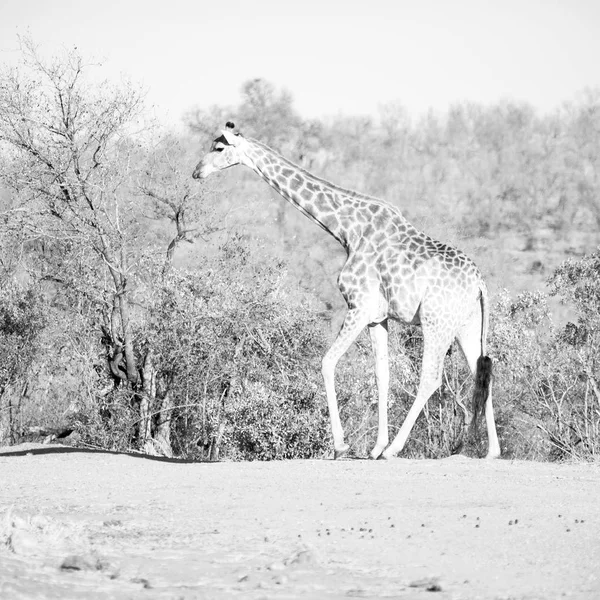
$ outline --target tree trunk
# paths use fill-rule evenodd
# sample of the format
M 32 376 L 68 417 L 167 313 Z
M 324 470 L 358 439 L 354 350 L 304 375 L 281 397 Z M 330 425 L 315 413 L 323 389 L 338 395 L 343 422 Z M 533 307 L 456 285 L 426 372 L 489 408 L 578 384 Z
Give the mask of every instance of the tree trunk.
M 102 255 L 108 266 L 115 288 L 115 299 L 118 304 L 125 362 L 127 378 L 131 385 L 134 386 L 138 383 L 138 373 L 133 348 L 133 342 L 130 327 L 127 283 L 127 279 L 123 271 L 125 266 L 121 260 L 122 271 L 117 270 L 116 263 L 104 234 L 100 234 L 100 238 L 102 246 Z M 114 320 L 115 314 L 114 309 L 112 317 Z
M 129 316 L 129 307 L 126 295 L 126 281 L 123 277 L 122 289 L 119 293 L 119 303 L 121 319 L 121 323 L 123 336 L 123 344 L 126 366 L 127 378 L 131 385 L 136 385 L 138 381 L 138 375 L 133 348 L 133 341 L 130 327 Z
M 171 421 L 173 404 L 170 391 L 168 388 L 161 403 L 161 407 L 155 433 L 155 442 L 162 451 L 165 456 L 172 457 L 173 453 L 171 443 Z
M 225 424 L 221 422 L 218 427 L 217 435 L 213 437 L 210 444 L 209 453 L 209 461 L 214 462 L 219 461 L 220 450 L 220 446 L 225 430 Z
M 151 408 L 155 403 L 156 392 L 155 375 L 155 371 L 152 358 L 152 351 L 147 351 L 142 370 L 142 388 L 140 398 L 139 447 L 145 450 L 151 445 L 152 437 L 152 430 L 151 426 L 152 422 L 151 412 Z

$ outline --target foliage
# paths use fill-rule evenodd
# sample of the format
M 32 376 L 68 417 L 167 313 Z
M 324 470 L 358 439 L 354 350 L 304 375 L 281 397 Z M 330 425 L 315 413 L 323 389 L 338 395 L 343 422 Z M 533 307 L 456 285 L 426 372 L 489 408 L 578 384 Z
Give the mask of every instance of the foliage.
M 550 398 L 557 406 L 556 447 L 558 452 L 578 456 L 597 456 L 600 452 L 600 387 L 598 383 L 600 371 L 600 249 L 578 260 L 566 260 L 550 277 L 551 294 L 559 296 L 563 302 L 570 304 L 575 310 L 578 323 L 569 323 L 557 333 L 556 345 L 559 350 L 560 362 L 553 373 L 554 377 L 568 377 L 564 392 L 559 399 L 555 395 Z
M 14 442 L 20 427 L 18 409 L 10 396 L 10 387 L 26 378 L 30 366 L 40 351 L 39 336 L 46 324 L 42 298 L 36 287 L 24 287 L 12 281 L 0 280 L 0 426 L 0 440 L 6 438 Z
M 541 293 L 522 293 L 512 302 L 506 292 L 500 297 L 494 313 L 492 341 L 496 358 L 496 396 L 505 399 L 501 406 L 509 418 L 510 426 L 505 428 L 504 437 L 512 455 L 545 459 L 588 458 L 598 455 L 600 440 L 600 390 L 597 383 L 599 375 L 598 353 L 600 338 L 600 319 L 596 310 L 600 298 L 599 257 L 597 252 L 578 260 L 566 260 L 550 277 L 551 293 L 559 296 L 575 310 L 579 321 L 560 327 L 553 324 L 547 305 L 548 296 Z M 537 436 L 532 433 L 532 429 L 539 431 Z
M 69 423 L 76 432 L 80 444 L 112 451 L 129 451 L 133 445 L 139 412 L 133 401 L 133 394 L 124 388 L 102 398 L 97 396 L 91 404 L 83 404 L 70 416 Z
M 131 246 L 139 235 L 139 226 L 128 197 L 129 175 L 135 146 L 125 134 L 138 115 L 141 103 L 141 93 L 131 86 L 114 87 L 107 84 L 93 87 L 86 80 L 89 67 L 75 49 L 51 61 L 41 61 L 31 40 L 22 41 L 22 63 L 14 69 L 4 69 L 0 83 L 0 147 L 7 158 L 0 177 L 19 198 L 22 205 L 28 205 L 32 216 L 28 226 L 33 235 L 59 248 L 53 255 L 78 257 L 85 255 L 92 259 L 91 268 L 102 277 L 92 277 L 95 290 L 87 290 L 89 296 L 111 296 L 105 310 L 114 314 L 109 321 L 113 340 L 121 338 L 124 351 L 127 380 L 134 385 L 137 379 L 129 327 L 129 272 L 131 268 Z M 58 269 L 50 275 L 61 281 L 64 268 L 59 259 L 54 266 Z
M 189 205 L 200 197 L 199 189 L 191 189 L 189 159 L 183 158 L 182 144 L 167 137 L 157 141 L 141 123 L 142 93 L 126 81 L 119 86 L 91 84 L 89 75 L 95 66 L 87 64 L 76 49 L 48 61 L 41 60 L 31 40 L 23 39 L 21 65 L 0 72 L 0 151 L 4 159 L 0 171 L 0 180 L 12 193 L 12 209 L 5 213 L 6 229 L 13 234 L 19 221 L 27 235 L 28 266 L 33 276 L 52 285 L 54 307 L 73 315 L 67 325 L 74 334 L 82 319 L 87 322 L 85 355 L 100 354 L 98 363 L 87 362 L 91 372 L 86 379 L 96 381 L 99 389 L 89 390 L 92 405 L 126 397 L 146 420 L 133 437 L 129 437 L 126 444 L 144 446 L 149 428 L 142 409 L 148 391 L 143 389 L 145 356 L 135 355 L 132 328 L 139 316 L 135 296 L 157 275 L 156 241 L 144 225 L 147 219 L 170 220 L 175 225 L 176 235 L 169 240 L 162 271 L 171 262 L 178 242 L 193 239 L 193 220 L 202 210 L 189 210 Z M 73 334 L 69 350 L 76 354 L 76 338 Z M 98 368 L 105 376 L 97 377 Z M 207 226 L 196 229 L 201 234 Z
M 155 349 L 157 374 L 163 381 L 167 381 L 173 404 L 174 449 L 179 455 L 211 459 L 217 452 L 230 458 L 261 459 L 303 457 L 316 455 L 328 446 L 327 417 L 321 397 L 320 359 L 323 349 L 322 331 L 314 312 L 298 304 L 286 290 L 284 269 L 282 264 L 256 265 L 248 248 L 233 240 L 225 247 L 221 256 L 205 270 L 192 273 L 173 270 L 154 295 L 149 320 L 138 337 Z
M 197 158 L 189 139 L 171 134 L 162 137 L 145 125 L 141 91 L 129 83 L 93 85 L 87 75 L 92 69 L 75 50 L 50 61 L 41 61 L 31 40 L 23 40 L 23 61 L 18 69 L 1 69 L 0 80 L 0 278 L 27 273 L 31 288 L 6 285 L 0 291 L 1 340 L 0 393 L 31 382 L 31 403 L 41 407 L 39 419 L 48 419 L 59 395 L 77 399 L 71 419 L 86 443 L 113 449 L 139 449 L 198 458 L 264 459 L 321 456 L 330 449 L 329 428 L 319 363 L 343 306 L 334 282 L 345 254 L 315 227 L 248 175 L 219 180 L 220 195 L 189 177 Z M 435 234 L 485 237 L 477 251 L 492 253 L 516 237 L 521 253 L 513 263 L 528 274 L 523 252 L 537 252 L 538 278 L 551 251 L 555 258 L 596 241 L 600 214 L 600 94 L 590 89 L 552 115 L 541 115 L 525 104 L 504 102 L 486 107 L 464 103 L 414 119 L 400 104 L 383 105 L 379 115 L 306 120 L 295 109 L 292 96 L 262 78 L 244 82 L 238 106 L 196 111 L 185 118 L 194 134 L 204 136 L 201 149 L 226 120 L 233 119 L 246 135 L 257 137 L 300 164 L 333 181 L 396 202 L 416 224 Z M 563 263 L 550 278 L 550 293 L 497 294 L 491 320 L 489 349 L 495 360 L 494 399 L 504 455 L 525 458 L 589 457 L 598 455 L 600 401 L 598 351 L 600 320 L 600 257 L 596 253 Z M 463 441 L 464 404 L 468 406 L 472 380 L 461 354 L 453 348 L 446 360 L 443 384 L 419 419 L 405 451 L 408 456 L 447 456 Z M 365 456 L 376 438 L 377 403 L 370 345 L 363 336 L 337 369 L 340 412 L 355 454 Z M 416 394 L 421 356 L 420 330 L 403 326 L 391 335 L 390 436 L 396 433 Z M 576 315 L 565 327 L 549 315 L 558 298 Z M 507 272 L 506 252 L 495 258 L 501 273 Z M 45 327 L 41 314 L 52 314 L 53 326 Z M 244 232 L 231 241 L 230 231 Z

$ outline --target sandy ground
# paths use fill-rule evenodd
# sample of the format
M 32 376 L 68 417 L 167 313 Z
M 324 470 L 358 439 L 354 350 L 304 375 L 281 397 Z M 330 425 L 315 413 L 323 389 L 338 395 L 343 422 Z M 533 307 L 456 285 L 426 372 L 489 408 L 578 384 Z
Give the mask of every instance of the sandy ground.
M 342 461 L 195 464 L 170 462 L 134 456 L 47 447 L 12 449 L 20 454 L 0 454 L 0 598 L 133 598 L 335 598 L 468 599 L 600 598 L 600 466 L 473 460 L 458 456 L 444 460 Z

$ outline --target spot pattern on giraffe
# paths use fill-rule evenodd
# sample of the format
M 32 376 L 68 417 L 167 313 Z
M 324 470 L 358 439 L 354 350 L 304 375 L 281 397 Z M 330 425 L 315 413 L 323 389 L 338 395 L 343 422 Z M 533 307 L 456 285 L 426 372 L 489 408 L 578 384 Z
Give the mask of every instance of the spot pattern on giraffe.
M 318 177 L 280 155 L 259 141 L 243 137 L 230 122 L 194 171 L 193 177 L 204 178 L 212 173 L 239 164 L 249 167 L 306 216 L 334 237 L 346 250 L 348 257 L 338 279 L 339 289 L 349 308 L 342 329 L 323 360 L 323 371 L 336 458 L 348 450 L 340 420 L 334 381 L 334 373 L 337 362 L 364 328 L 369 327 L 375 357 L 379 404 L 379 425 L 377 441 L 370 456 L 390 458 L 401 451 L 420 411 L 441 382 L 443 359 L 452 341 L 457 340 L 479 385 L 474 393 L 473 423 L 484 410 L 488 433 L 488 457 L 497 457 L 500 453 L 493 412 L 489 372 L 492 364 L 486 355 L 486 338 L 489 318 L 487 288 L 478 268 L 464 253 L 419 231 L 406 220 L 398 208 L 382 200 L 341 187 Z M 387 318 L 422 325 L 424 346 L 419 388 L 416 399 L 395 439 L 389 445 L 387 415 L 389 372 L 387 349 Z

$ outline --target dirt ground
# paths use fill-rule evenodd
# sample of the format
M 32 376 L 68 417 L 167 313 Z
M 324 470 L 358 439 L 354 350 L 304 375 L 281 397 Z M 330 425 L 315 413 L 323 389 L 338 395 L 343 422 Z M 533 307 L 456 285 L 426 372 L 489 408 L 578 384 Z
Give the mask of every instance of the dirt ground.
M 600 598 L 600 465 L 471 460 L 460 456 L 443 460 L 343 461 L 308 461 L 196 464 L 47 446 L 4 449 L 0 454 L 0 599 L 7 600 L 22 598 L 183 598 L 360 598 L 443 599 Z

